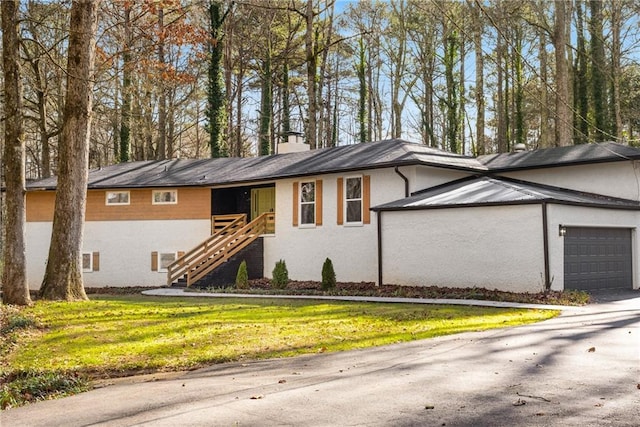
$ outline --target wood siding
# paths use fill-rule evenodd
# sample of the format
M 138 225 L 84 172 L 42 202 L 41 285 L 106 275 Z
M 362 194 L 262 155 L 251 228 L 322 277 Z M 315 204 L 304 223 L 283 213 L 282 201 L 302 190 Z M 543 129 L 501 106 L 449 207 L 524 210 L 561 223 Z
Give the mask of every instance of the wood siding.
M 211 219 L 211 190 L 207 188 L 178 188 L 178 204 L 152 205 L 152 189 L 130 189 L 130 205 L 106 205 L 106 192 L 111 190 L 89 190 L 87 196 L 86 221 L 152 220 Z M 53 220 L 53 216 L 55 200 L 55 191 L 36 191 L 27 193 L 27 222 L 48 222 Z

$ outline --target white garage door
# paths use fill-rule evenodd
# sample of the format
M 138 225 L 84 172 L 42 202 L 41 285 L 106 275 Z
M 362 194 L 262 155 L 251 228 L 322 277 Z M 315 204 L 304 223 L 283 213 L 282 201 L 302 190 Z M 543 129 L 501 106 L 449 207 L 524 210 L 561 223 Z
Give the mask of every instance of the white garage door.
M 631 229 L 604 228 L 567 227 L 566 230 L 564 252 L 564 277 L 565 289 L 593 290 L 598 289 L 614 289 L 619 288 L 632 289 L 632 264 Z

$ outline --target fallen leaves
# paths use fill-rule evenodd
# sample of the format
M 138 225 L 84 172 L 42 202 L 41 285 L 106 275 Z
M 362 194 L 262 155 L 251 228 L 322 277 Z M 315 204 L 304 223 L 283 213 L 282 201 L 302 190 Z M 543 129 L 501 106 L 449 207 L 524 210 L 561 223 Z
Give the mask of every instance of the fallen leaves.
M 524 406 L 526 404 L 526 400 L 522 399 L 519 398 L 519 399 L 511 404 L 514 406 Z
M 589 352 L 591 353 L 596 351 L 596 348 L 595 347 L 591 347 L 588 349 L 588 353 Z

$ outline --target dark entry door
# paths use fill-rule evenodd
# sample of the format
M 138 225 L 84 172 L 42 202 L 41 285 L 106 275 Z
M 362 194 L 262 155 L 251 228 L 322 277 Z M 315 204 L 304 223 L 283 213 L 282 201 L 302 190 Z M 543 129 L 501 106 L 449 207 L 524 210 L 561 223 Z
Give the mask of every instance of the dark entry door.
M 614 228 L 566 227 L 564 250 L 564 277 L 565 289 L 591 290 L 600 289 L 614 289 L 619 288 L 632 289 L 632 262 L 631 229 Z

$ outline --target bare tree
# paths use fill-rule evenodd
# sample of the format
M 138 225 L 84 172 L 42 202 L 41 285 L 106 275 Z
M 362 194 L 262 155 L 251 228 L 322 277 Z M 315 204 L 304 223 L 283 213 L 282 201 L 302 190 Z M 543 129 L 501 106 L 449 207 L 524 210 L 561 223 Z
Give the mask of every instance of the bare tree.
M 98 0 L 78 0 L 72 2 L 69 35 L 67 73 L 67 90 L 62 130 L 59 145 L 59 169 L 52 236 L 44 279 L 40 291 L 40 296 L 45 299 L 62 300 L 87 300 L 83 284 L 81 260 L 88 174 L 88 162 L 94 64 L 95 58 L 95 36 L 97 25 Z
M 25 230 L 26 217 L 25 212 L 25 150 L 22 108 L 22 88 L 20 76 L 19 53 L 18 18 L 19 1 L 7 0 L 1 4 L 3 60 L 5 104 L 5 144 L 4 149 L 7 211 L 4 221 L 6 241 L 5 241 L 3 258 L 5 262 L 2 280 L 3 302 L 7 304 L 26 305 L 31 304 L 26 273 Z
M 555 128 L 556 146 L 563 146 L 571 145 L 572 141 L 572 133 L 573 127 L 571 105 L 569 97 L 569 74 L 566 56 L 567 34 L 567 25 L 566 2 L 563 0 L 555 0 L 555 6 L 554 27 L 553 42 L 555 50 L 556 67 L 555 78 L 556 100 L 556 124 Z

